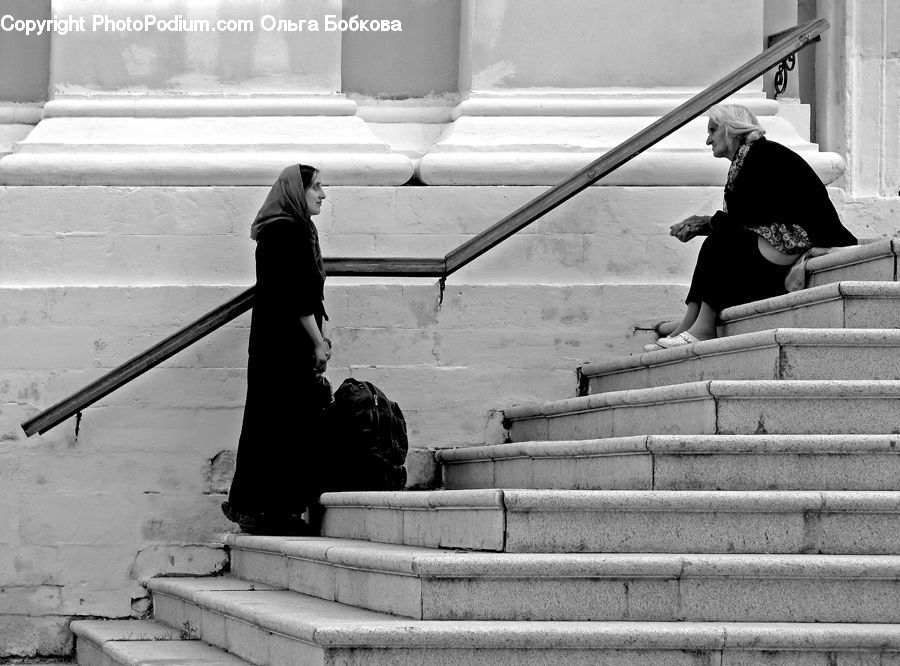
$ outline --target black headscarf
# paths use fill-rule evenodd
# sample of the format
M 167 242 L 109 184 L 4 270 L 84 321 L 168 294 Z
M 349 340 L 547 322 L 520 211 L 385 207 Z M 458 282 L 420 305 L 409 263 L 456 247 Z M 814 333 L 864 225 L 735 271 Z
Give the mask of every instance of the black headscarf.
M 252 224 L 250 233 L 251 239 L 256 240 L 262 228 L 272 222 L 284 220 L 303 225 L 309 231 L 315 264 L 322 279 L 325 280 L 325 270 L 320 248 L 317 229 L 309 213 L 306 198 L 307 190 L 313 185 L 318 175 L 318 169 L 307 165 L 299 164 L 285 168 L 277 178 Z
M 306 200 L 306 192 L 315 181 L 319 170 L 306 165 L 298 164 L 286 168 L 282 171 L 273 185 L 251 226 L 250 238 L 256 240 L 260 230 L 267 224 L 274 221 L 283 219 L 311 223 Z

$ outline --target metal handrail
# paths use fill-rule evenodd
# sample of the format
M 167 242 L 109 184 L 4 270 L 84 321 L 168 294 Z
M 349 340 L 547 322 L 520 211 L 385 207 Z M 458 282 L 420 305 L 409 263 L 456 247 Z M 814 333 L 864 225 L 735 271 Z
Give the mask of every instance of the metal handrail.
M 696 95 L 568 178 L 538 196 L 476 236 L 466 241 L 442 258 L 333 258 L 325 260 L 327 274 L 337 276 L 373 276 L 437 277 L 444 281 L 447 277 L 655 144 L 787 58 L 815 41 L 830 27 L 826 19 L 814 19 L 784 32 L 782 39 Z M 27 436 L 45 432 L 252 308 L 256 287 L 252 287 L 56 404 L 23 423 L 22 427 Z

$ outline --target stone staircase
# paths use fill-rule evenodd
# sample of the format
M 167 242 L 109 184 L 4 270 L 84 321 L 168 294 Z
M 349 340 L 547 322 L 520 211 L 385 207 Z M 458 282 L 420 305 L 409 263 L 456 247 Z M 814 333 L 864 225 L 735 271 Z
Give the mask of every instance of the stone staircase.
M 721 339 L 582 366 L 580 396 L 507 409 L 508 444 L 439 451 L 446 491 L 326 494 L 322 538 L 295 538 L 227 535 L 232 570 L 221 578 L 150 578 L 154 621 L 75 622 L 79 664 L 603 664 L 796 664 L 900 664 L 900 300 L 896 241 L 884 241 L 811 260 L 810 289 L 726 310 Z

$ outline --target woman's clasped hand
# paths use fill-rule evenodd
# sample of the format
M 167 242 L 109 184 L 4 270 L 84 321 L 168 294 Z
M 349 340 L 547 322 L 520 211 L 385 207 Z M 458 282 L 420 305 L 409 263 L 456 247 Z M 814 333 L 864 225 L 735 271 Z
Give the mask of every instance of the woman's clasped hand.
M 710 216 L 706 215 L 693 215 L 680 222 L 675 224 L 670 227 L 670 234 L 682 242 L 686 242 L 699 235 L 708 235 L 709 231 L 709 224 Z

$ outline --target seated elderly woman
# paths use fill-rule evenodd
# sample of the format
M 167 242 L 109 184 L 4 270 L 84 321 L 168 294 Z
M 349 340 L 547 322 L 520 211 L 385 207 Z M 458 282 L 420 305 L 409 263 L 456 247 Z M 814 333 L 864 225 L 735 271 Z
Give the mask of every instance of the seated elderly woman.
M 686 314 L 669 335 L 646 347 L 648 351 L 687 344 L 716 337 L 718 315 L 724 308 L 786 293 L 784 282 L 792 264 L 809 248 L 855 245 L 858 241 L 842 224 L 821 181 L 810 166 L 797 154 L 776 142 L 767 140 L 754 114 L 744 107 L 736 105 L 719 105 L 709 110 L 707 145 L 711 145 L 713 156 L 731 160 L 725 187 L 723 209 L 710 216 L 694 215 L 672 226 L 670 233 L 684 243 L 697 236 L 707 236 L 700 250 L 686 302 Z

